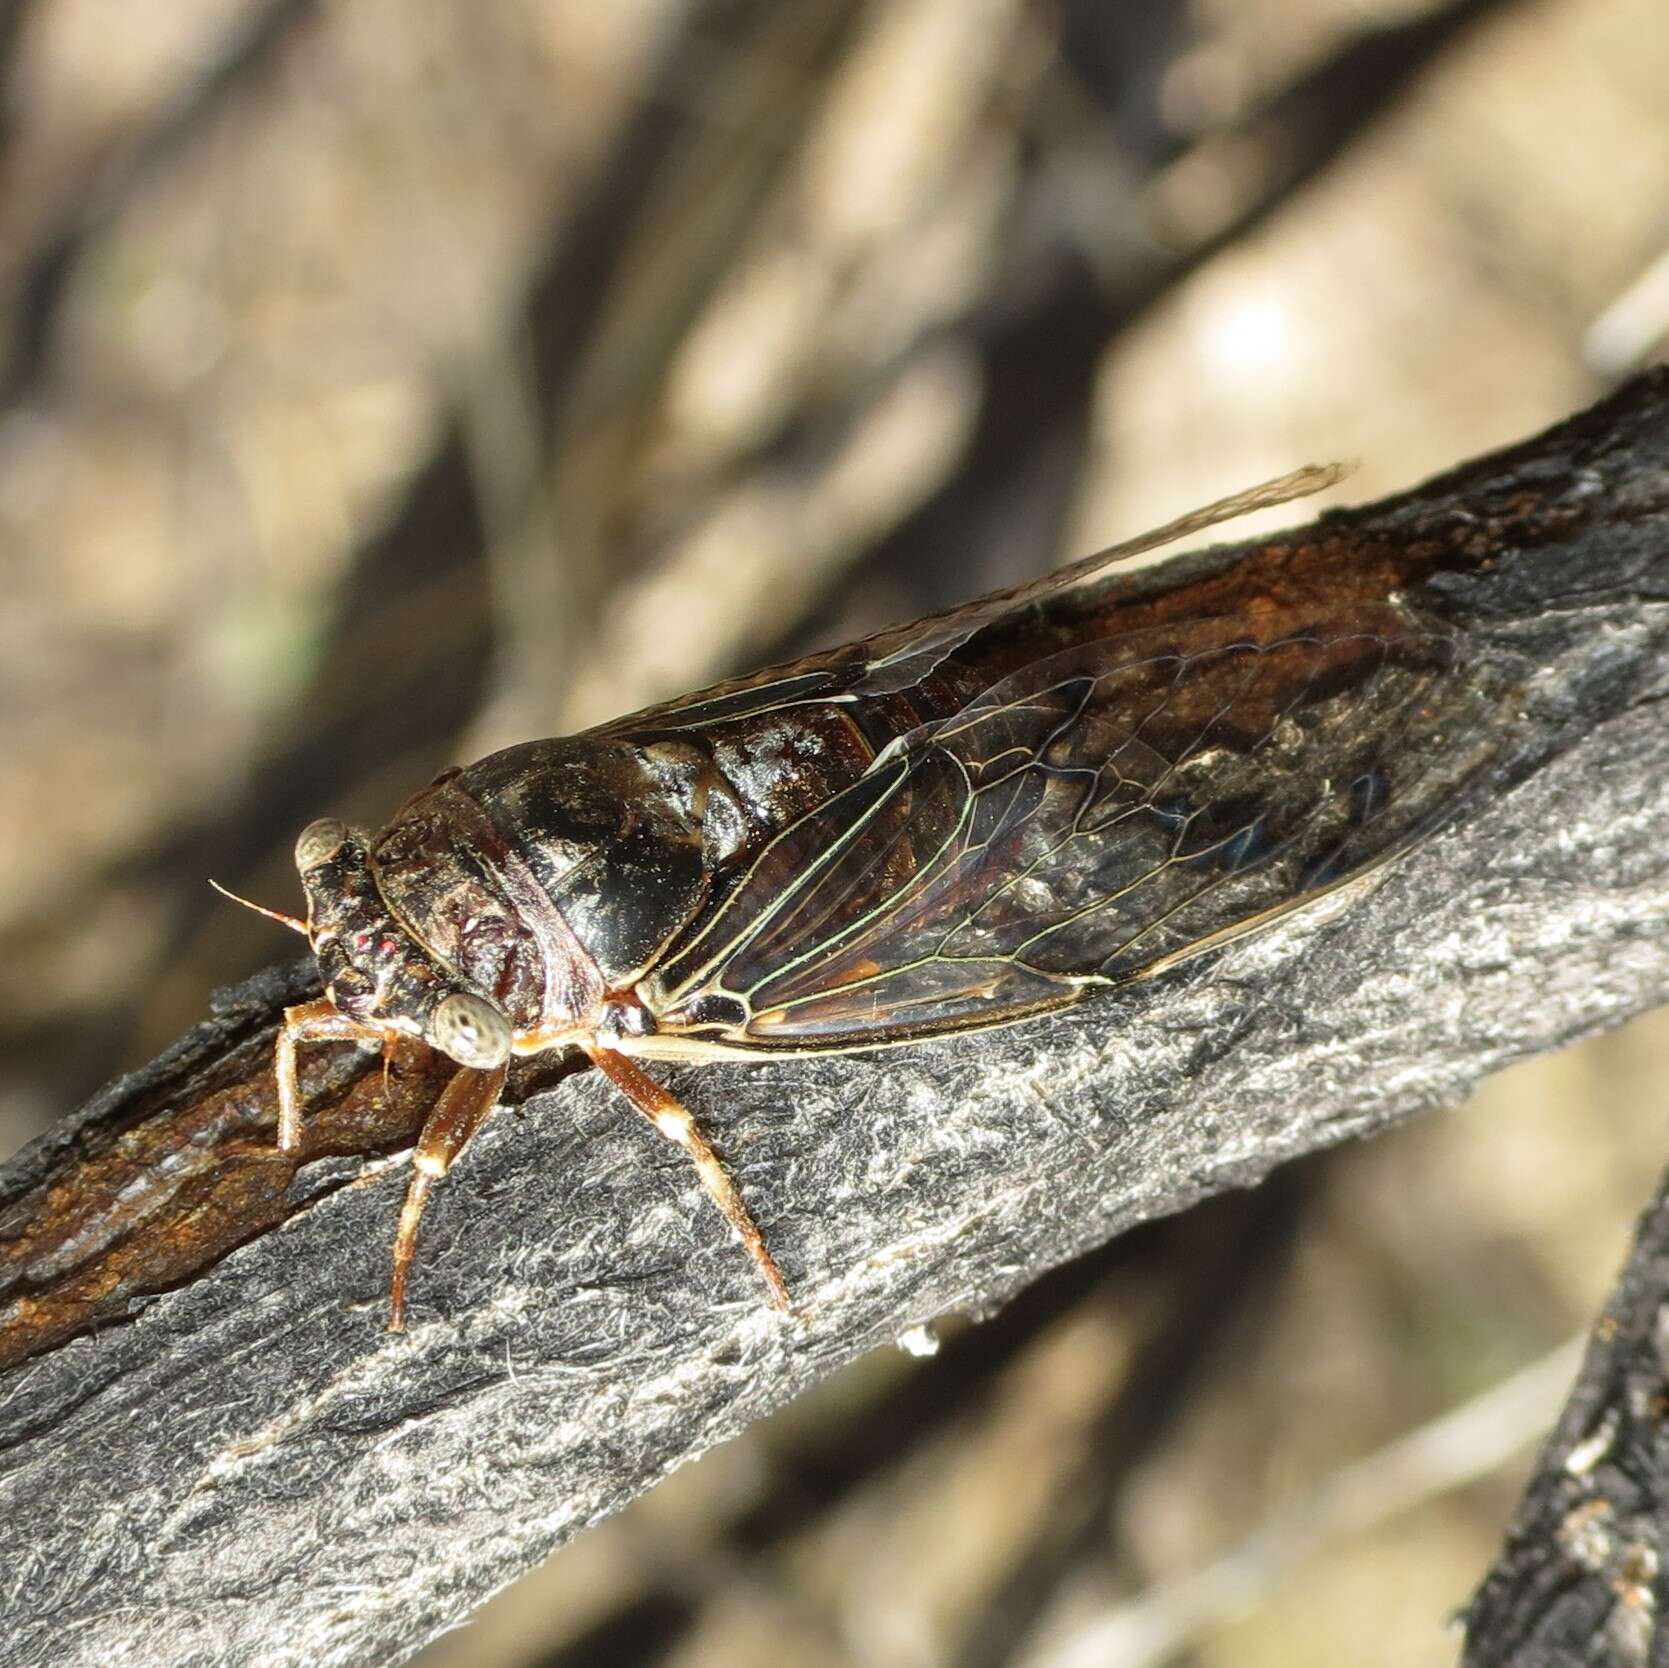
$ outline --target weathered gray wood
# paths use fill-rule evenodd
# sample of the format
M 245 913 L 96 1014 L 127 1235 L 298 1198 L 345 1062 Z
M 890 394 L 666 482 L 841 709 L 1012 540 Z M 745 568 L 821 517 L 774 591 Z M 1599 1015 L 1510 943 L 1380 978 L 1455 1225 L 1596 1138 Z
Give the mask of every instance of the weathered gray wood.
M 1366 889 L 1171 977 L 1057 1018 L 883 1055 L 667 1073 L 727 1156 L 804 1309 L 792 1318 L 765 1309 L 752 1271 L 678 1156 L 586 1073 L 492 1119 L 429 1207 L 404 1338 L 382 1332 L 388 1247 L 403 1171 L 330 1190 L 354 1160 L 311 1166 L 311 1207 L 135 1313 L 25 1363 L 0 1380 L 0 1662 L 12 1665 L 393 1663 L 584 1526 L 858 1354 L 947 1309 L 987 1310 L 1028 1279 L 1139 1221 L 1258 1179 L 1286 1159 L 1457 1099 L 1485 1072 L 1630 1017 L 1669 996 L 1669 726 L 1658 703 L 1669 684 L 1669 376 L 1655 376 L 1551 434 L 1384 505 L 1325 520 L 1307 536 L 1371 545 L 1437 541 L 1472 569 L 1430 583 L 1482 652 L 1529 667 L 1512 770 L 1454 824 Z M 266 1046 L 277 1004 L 305 983 L 278 973 L 248 988 L 181 1055 L 95 1102 L 75 1130 L 0 1174 L 0 1245 L 42 1177 L 71 1173 L 98 1132 Z M 1223 551 L 1132 584 L 1170 586 L 1231 560 Z

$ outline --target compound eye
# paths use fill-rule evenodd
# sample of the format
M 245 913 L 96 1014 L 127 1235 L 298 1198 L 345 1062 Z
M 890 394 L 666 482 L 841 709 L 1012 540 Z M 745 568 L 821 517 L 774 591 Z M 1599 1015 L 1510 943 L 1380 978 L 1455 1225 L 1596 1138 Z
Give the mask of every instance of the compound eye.
M 295 848 L 295 861 L 298 869 L 303 875 L 331 858 L 349 837 L 349 830 L 345 822 L 332 818 L 322 818 L 310 823 L 298 837 Z
M 511 1027 L 503 1013 L 487 1000 L 470 993 L 455 993 L 444 998 L 435 1011 L 428 1036 L 431 1043 L 462 1066 L 488 1070 L 502 1064 L 509 1055 L 512 1039 Z

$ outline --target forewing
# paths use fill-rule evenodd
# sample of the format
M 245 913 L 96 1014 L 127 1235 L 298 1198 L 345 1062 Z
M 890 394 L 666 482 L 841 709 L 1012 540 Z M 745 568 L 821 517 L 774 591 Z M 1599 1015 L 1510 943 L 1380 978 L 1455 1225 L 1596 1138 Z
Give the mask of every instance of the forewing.
M 1456 641 L 1385 606 L 1306 621 L 1199 621 L 1071 647 L 1004 679 L 952 718 L 917 730 L 883 754 L 863 778 L 778 836 L 699 933 L 658 968 L 649 991 L 662 1031 L 744 1048 L 852 1048 L 995 1022 L 1072 1001 L 1087 988 L 1136 979 L 1266 922 L 1401 850 L 1448 812 L 1491 757 L 1490 695 L 1463 663 Z

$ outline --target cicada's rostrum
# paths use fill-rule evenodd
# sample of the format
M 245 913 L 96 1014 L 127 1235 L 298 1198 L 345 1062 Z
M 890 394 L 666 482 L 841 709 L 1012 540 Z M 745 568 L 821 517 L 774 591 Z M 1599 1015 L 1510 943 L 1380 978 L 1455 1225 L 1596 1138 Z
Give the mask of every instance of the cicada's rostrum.
M 441 775 L 376 834 L 316 821 L 297 842 L 308 933 L 324 979 L 324 998 L 290 1010 L 277 1048 L 281 1146 L 299 1145 L 296 1046 L 331 1039 L 417 1038 L 459 1065 L 421 1133 L 394 1250 L 391 1326 L 402 1325 L 406 1280 L 425 1197 L 499 1098 L 510 1056 L 577 1045 L 661 1134 L 683 1147 L 782 1307 L 787 1288 L 756 1224 L 688 1112 L 644 1069 L 643 1062 L 866 1049 L 1020 1019 L 1158 972 L 1267 923 L 1405 849 L 1452 807 L 1484 756 L 1453 738 L 1476 730 L 1484 695 L 1450 631 L 1397 594 L 1342 604 L 1264 595 L 1253 605 L 1132 628 L 1102 576 L 1113 562 L 1229 516 L 1329 484 L 1335 473 L 1312 469 L 1215 506 L 1032 585 L 568 738 L 529 742 Z

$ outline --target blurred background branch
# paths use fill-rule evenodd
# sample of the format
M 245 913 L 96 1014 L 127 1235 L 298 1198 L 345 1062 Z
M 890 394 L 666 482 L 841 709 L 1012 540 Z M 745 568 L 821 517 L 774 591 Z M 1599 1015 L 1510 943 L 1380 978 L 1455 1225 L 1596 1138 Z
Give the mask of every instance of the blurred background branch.
M 1573 1388 L 1534 1468 L 1499 1557 L 1466 1611 L 1465 1668 L 1503 1668 L 1516 1664 L 1567 1660 L 1620 1665 L 1650 1662 L 1661 1650 L 1665 1587 L 1662 1552 L 1669 1499 L 1669 1439 L 1665 1433 L 1663 1318 L 1669 1295 L 1669 1188 L 1665 1182 L 1642 1215 L 1627 1262 L 1595 1326 Z
M 1669 29 L 1659 0 L 1190 0 L 835 0 L 318 6 L 275 0 L 0 3 L 0 544 L 8 585 L 0 638 L 0 1143 L 16 1145 L 201 1017 L 207 991 L 269 961 L 273 941 L 205 890 L 208 873 L 274 903 L 294 903 L 289 842 L 316 813 L 375 820 L 436 767 L 523 735 L 554 732 L 1028 573 L 1311 458 L 1359 455 L 1361 499 L 1553 421 L 1662 348 L 1669 320 L 1661 274 L 1669 232 Z M 1315 1164 L 1289 1258 L 1244 1295 L 1231 1342 L 1180 1369 L 1098 1499 L 1018 1545 L 1003 1455 L 1059 1445 L 1083 1395 L 1118 1400 L 1141 1341 L 1214 1242 L 1209 1222 L 1156 1230 L 918 1364 L 879 1355 L 585 1539 L 450 1646 L 472 1662 L 948 1662 L 974 1629 L 1031 1641 L 1208 1566 L 1287 1498 L 1544 1356 L 1596 1307 L 1662 1155 L 1668 1030 L 1659 1020 L 1487 1085 L 1472 1111 Z M 1200 1662 L 1448 1663 L 1454 1644 L 1434 1628 L 1486 1564 L 1517 1489 L 1501 1470 L 1312 1554 L 1245 1619 L 1189 1644 Z

